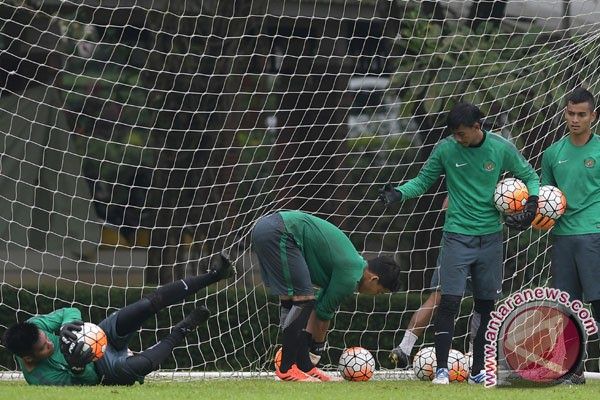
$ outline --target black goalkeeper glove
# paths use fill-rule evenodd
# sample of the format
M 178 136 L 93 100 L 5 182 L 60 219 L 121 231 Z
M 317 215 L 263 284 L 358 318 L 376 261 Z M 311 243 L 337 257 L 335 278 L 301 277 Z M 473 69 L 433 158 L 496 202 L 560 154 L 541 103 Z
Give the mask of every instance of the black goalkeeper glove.
M 321 358 L 323 352 L 326 350 L 327 346 L 327 342 L 325 341 L 321 342 L 317 342 L 313 340 L 311 340 L 311 342 L 309 350 L 309 355 L 312 363 L 316 366 L 319 362 Z
M 77 320 L 65 324 L 61 326 L 59 335 L 60 339 L 60 344 L 61 350 L 64 354 L 68 353 L 70 346 L 77 341 L 77 337 L 75 333 L 81 331 L 84 322 Z
M 525 230 L 530 227 L 536 215 L 538 207 L 538 196 L 529 196 L 523 211 L 519 213 L 508 215 L 505 219 L 505 223 L 508 227 L 513 228 L 520 230 Z
M 386 207 L 394 203 L 402 200 L 402 193 L 396 190 L 395 189 L 392 184 L 388 183 L 379 189 L 379 193 L 378 197 L 383 203 Z
M 72 373 L 79 374 L 84 371 L 86 365 L 92 361 L 94 357 L 91 347 L 88 346 L 84 351 L 84 342 L 74 342 L 68 348 L 66 354 L 63 350 L 63 353 L 65 359 L 69 365 Z M 62 345 L 61 350 L 62 352 Z

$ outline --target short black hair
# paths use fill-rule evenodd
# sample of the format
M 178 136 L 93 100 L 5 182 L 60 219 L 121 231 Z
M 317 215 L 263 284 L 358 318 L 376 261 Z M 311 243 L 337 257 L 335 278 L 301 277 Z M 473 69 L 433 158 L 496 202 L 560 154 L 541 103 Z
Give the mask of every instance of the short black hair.
M 401 276 L 401 271 L 400 267 L 392 258 L 385 256 L 381 256 L 368 260 L 368 270 L 379 277 L 379 283 L 386 289 L 392 292 L 397 292 L 400 288 L 401 284 L 400 280 Z
M 580 104 L 586 102 L 589 104 L 592 112 L 595 110 L 595 100 L 593 94 L 587 90 L 581 87 L 574 89 L 568 96 L 567 94 L 566 101 L 567 106 L 569 102 L 575 104 Z
M 2 344 L 12 353 L 20 357 L 29 356 L 33 354 L 33 348 L 39 339 L 39 329 L 35 324 L 28 322 L 20 322 L 9 327 L 3 334 Z
M 466 102 L 460 102 L 453 107 L 448 113 L 446 123 L 448 128 L 452 130 L 457 129 L 461 125 L 466 127 L 470 127 L 477 123 L 482 124 L 482 119 L 484 116 L 478 107 L 470 103 Z

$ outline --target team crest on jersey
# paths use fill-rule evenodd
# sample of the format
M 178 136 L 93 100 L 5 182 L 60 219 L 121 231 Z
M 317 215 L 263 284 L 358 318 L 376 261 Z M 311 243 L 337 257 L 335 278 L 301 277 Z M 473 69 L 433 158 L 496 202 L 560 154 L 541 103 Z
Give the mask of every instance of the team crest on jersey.
M 495 168 L 495 163 L 492 161 L 485 161 L 484 164 L 484 169 L 489 172 L 489 171 L 493 171 Z
M 595 165 L 595 160 L 592 158 L 586 158 L 584 161 L 584 163 L 585 167 L 589 168 L 593 168 Z

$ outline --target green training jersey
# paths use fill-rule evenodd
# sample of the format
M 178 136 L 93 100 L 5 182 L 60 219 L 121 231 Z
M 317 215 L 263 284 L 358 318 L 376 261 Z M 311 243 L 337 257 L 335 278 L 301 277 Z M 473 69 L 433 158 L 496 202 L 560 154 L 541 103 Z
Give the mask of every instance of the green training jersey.
M 57 334 L 63 324 L 77 320 L 81 320 L 81 314 L 79 310 L 75 308 L 63 308 L 46 315 L 32 317 L 27 321 L 34 324 L 45 333 L 54 346 L 54 352 L 50 357 L 40 362 L 30 371 L 28 371 L 22 359 L 17 357 L 18 362 L 25 378 L 29 385 L 53 385 L 57 386 L 80 385 L 95 385 L 99 383 L 99 378 L 97 374 L 93 363 L 87 364 L 83 372 L 79 374 L 72 373 L 68 364 L 60 350 L 60 339 Z
M 367 265 L 366 261 L 358 252 L 350 240 L 339 228 L 324 220 L 306 213 L 298 211 L 281 211 L 281 215 L 287 232 L 298 246 L 306 261 L 308 266 L 312 283 L 321 288 L 315 307 L 318 318 L 322 320 L 331 320 L 343 299 L 356 292 L 358 284 Z
M 551 232 L 555 235 L 572 235 L 596 233 L 600 233 L 600 136 L 593 134 L 588 142 L 582 146 L 576 146 L 572 144 L 569 136 L 565 136 L 545 150 L 543 156 L 541 178 L 542 185 L 552 185 L 558 187 L 567 198 L 567 207 L 565 213 L 557 221 Z
M 503 172 L 509 172 L 524 182 L 528 189 L 529 195 L 539 195 L 539 178 L 535 171 L 513 144 L 501 136 L 485 131 L 483 141 L 478 147 L 464 147 L 451 136 L 439 141 L 425 164 L 416 177 L 395 188 L 403 194 L 403 199 L 409 199 L 423 195 L 441 175 L 445 173 L 449 199 L 444 227 L 444 231 L 474 236 L 495 233 L 502 230 L 501 216 L 494 204 L 493 197 L 496 186 Z

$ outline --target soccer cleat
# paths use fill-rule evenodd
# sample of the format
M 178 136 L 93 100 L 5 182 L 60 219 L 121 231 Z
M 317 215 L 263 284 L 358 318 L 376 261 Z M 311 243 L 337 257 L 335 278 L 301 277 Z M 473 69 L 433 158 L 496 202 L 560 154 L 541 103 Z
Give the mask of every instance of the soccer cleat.
M 469 374 L 468 383 L 471 384 L 483 384 L 485 380 L 486 374 L 485 370 L 481 370 L 477 375 L 473 375 Z
M 195 309 L 187 316 L 181 321 L 175 325 L 174 329 L 179 329 L 185 334 L 190 332 L 196 330 L 199 325 L 207 321 L 210 316 L 210 311 L 204 306 L 200 306 Z
M 391 352 L 389 357 L 392 362 L 395 363 L 397 368 L 407 368 L 411 366 L 410 358 L 411 357 L 399 348 L 401 347 L 395 347 Z
M 316 367 L 315 367 L 310 370 L 310 371 L 306 372 L 306 374 L 314 378 L 316 378 L 323 382 L 341 381 L 343 379 L 340 377 L 332 377 Z
M 313 377 L 302 371 L 294 364 L 286 372 L 282 372 L 276 367 L 275 373 L 278 378 L 283 381 L 291 381 L 314 382 L 321 382 L 321 380 L 317 378 Z
M 449 384 L 449 372 L 447 368 L 437 368 L 434 379 L 432 381 L 433 384 Z
M 226 279 L 234 275 L 234 269 L 228 253 L 226 250 L 222 250 L 219 255 L 217 261 L 212 264 L 209 270 L 210 273 L 215 274 L 218 280 Z
M 559 381 L 561 384 L 570 385 L 581 385 L 586 383 L 586 378 L 585 380 L 583 365 L 581 365 L 577 370 L 560 378 Z

